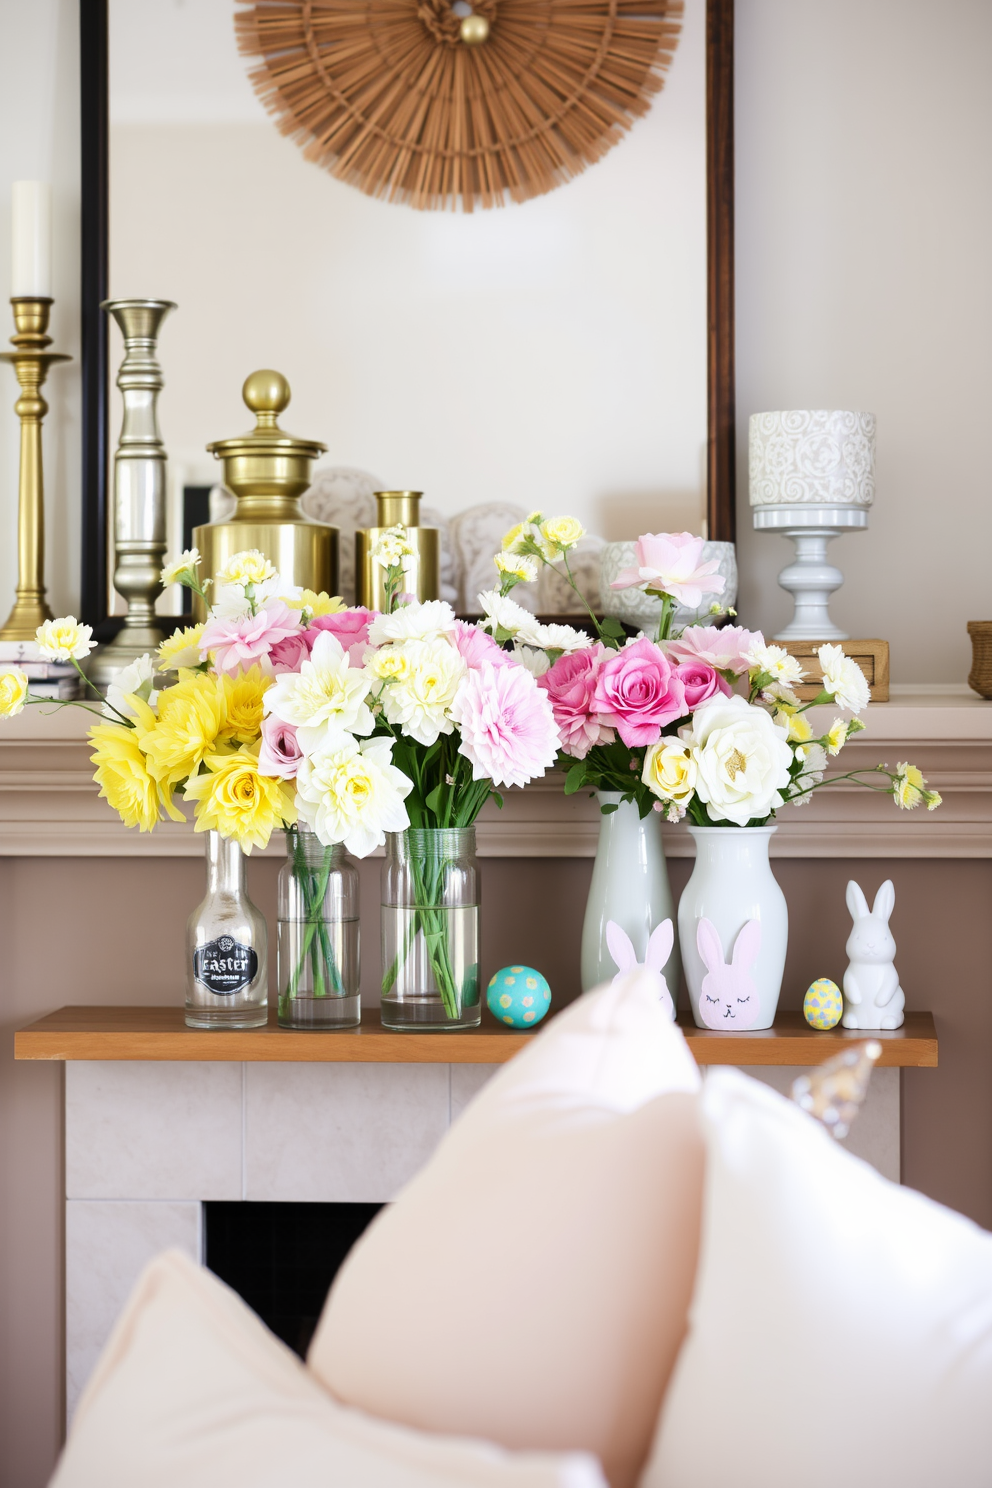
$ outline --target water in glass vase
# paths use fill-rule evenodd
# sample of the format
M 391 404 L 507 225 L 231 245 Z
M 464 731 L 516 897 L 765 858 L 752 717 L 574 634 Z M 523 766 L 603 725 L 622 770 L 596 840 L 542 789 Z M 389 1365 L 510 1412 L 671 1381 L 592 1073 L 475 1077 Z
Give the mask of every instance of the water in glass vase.
M 387 836 L 387 855 L 383 870 L 381 1019 L 384 1027 L 403 1031 L 450 1030 L 477 1026 L 481 1018 L 479 978 L 479 897 L 473 828 L 411 828 L 405 833 Z
M 287 859 L 279 874 L 277 970 L 279 991 L 278 1020 L 282 1027 L 316 1030 L 356 1026 L 360 1021 L 360 968 L 359 883 L 357 867 L 340 844 L 325 847 L 308 827 L 302 825 L 287 830 Z

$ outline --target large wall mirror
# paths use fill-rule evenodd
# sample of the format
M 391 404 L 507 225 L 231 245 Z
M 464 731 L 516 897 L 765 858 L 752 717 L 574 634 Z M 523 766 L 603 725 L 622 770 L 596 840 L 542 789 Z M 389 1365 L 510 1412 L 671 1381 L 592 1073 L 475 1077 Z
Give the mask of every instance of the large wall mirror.
M 578 516 L 589 530 L 611 541 L 673 526 L 733 538 L 732 0 L 685 0 L 681 35 L 662 92 L 621 142 L 575 180 L 527 203 L 471 212 L 425 211 L 374 199 L 305 160 L 260 104 L 236 44 L 231 0 L 81 0 L 84 140 L 84 611 L 92 623 L 114 611 L 108 564 L 110 464 L 121 416 L 113 381 L 122 345 L 97 308 L 102 297 L 144 296 L 176 300 L 178 309 L 163 326 L 159 350 L 166 381 L 158 411 L 170 462 L 170 546 L 181 543 L 182 490 L 214 483 L 220 472 L 203 447 L 250 424 L 239 393 L 246 374 L 267 365 L 285 372 L 294 393 L 284 426 L 329 447 L 323 465 L 360 467 L 393 487 L 417 488 L 446 517 L 482 502 L 505 501 Z

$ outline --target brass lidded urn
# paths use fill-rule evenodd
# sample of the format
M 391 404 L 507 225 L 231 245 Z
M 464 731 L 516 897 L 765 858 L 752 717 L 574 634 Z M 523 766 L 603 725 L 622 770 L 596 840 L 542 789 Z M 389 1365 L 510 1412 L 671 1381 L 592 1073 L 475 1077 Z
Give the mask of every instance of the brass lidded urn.
M 377 525 L 368 529 L 360 529 L 355 533 L 356 547 L 355 554 L 357 603 L 375 610 L 387 609 L 387 598 L 385 586 L 386 572 L 373 556 L 375 545 L 385 532 L 398 525 L 404 527 L 413 552 L 404 559 L 404 589 L 422 601 L 438 599 L 440 592 L 440 535 L 438 529 L 420 526 L 420 503 L 423 492 L 415 491 L 381 491 L 374 493 L 377 504 Z
M 256 417 L 256 427 L 248 433 L 209 444 L 206 449 L 224 463 L 224 485 L 237 496 L 237 509 L 230 521 L 196 527 L 191 537 L 201 556 L 201 575 L 213 579 L 235 553 L 249 549 L 259 549 L 273 564 L 288 583 L 334 595 L 338 586 L 338 528 L 308 519 L 299 509 L 299 498 L 311 484 L 313 461 L 327 449 L 321 442 L 293 437 L 279 427 L 278 416 L 288 406 L 292 392 L 285 377 L 273 370 L 259 370 L 247 377 L 242 390 L 243 400 Z M 194 595 L 194 616 L 202 621 L 206 612 L 199 597 Z

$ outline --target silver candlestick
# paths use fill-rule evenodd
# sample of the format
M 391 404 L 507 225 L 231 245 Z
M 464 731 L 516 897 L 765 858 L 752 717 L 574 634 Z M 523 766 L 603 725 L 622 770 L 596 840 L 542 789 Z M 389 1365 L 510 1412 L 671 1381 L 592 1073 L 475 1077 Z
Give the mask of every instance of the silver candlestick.
M 105 688 L 120 671 L 146 652 L 153 652 L 165 636 L 153 609 L 162 588 L 160 577 L 166 550 L 166 454 L 157 422 L 157 397 L 165 382 L 155 353 L 161 324 L 176 304 L 164 300 L 128 299 L 104 302 L 102 308 L 112 314 L 123 334 L 126 351 L 117 379 L 124 403 L 123 422 L 114 461 L 114 536 L 115 550 L 114 587 L 129 603 L 123 627 L 113 641 L 95 650 L 87 670 L 95 685 Z

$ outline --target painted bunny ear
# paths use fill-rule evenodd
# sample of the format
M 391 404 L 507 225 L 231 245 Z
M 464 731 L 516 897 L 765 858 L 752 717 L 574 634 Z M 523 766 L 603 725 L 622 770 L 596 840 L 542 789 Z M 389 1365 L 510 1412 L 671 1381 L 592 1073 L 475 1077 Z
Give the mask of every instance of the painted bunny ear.
M 629 936 L 622 930 L 620 926 L 611 920 L 606 924 L 606 940 L 611 955 L 620 972 L 624 972 L 634 969 L 638 963 L 636 953 Z
M 645 965 L 657 971 L 662 972 L 671 952 L 674 939 L 673 921 L 669 918 L 657 926 L 653 931 L 649 939 L 645 959 Z
M 735 941 L 732 958 L 732 964 L 736 971 L 745 972 L 750 970 L 757 958 L 761 943 L 761 922 L 756 919 L 751 919 L 744 924 Z
M 859 884 L 852 880 L 847 884 L 846 899 L 847 906 L 854 922 L 869 915 L 869 910 L 866 898 Z
M 872 910 L 872 916 L 888 922 L 894 907 L 895 897 L 894 886 L 892 880 L 886 880 L 880 887 L 876 895 Z
M 718 934 L 713 924 L 704 917 L 699 920 L 697 928 L 697 949 L 704 964 L 710 972 L 724 967 L 725 963 L 722 945 Z

